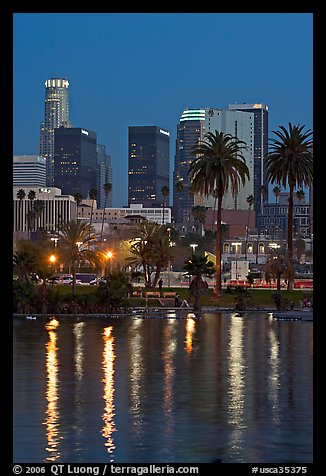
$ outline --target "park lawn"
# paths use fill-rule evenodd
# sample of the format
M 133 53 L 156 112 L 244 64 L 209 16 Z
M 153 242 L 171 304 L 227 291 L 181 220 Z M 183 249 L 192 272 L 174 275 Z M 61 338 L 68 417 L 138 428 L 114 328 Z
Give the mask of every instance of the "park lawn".
M 248 301 L 248 307 L 256 308 L 274 308 L 275 304 L 272 296 L 277 291 L 274 289 L 248 289 L 249 292 L 253 299 Z M 201 305 L 205 307 L 210 307 L 233 308 L 234 302 L 234 295 L 223 289 L 221 298 L 217 300 L 213 298 L 213 289 L 209 289 L 207 294 L 202 295 L 201 300 Z M 300 299 L 302 299 L 306 296 L 312 298 L 314 293 L 310 290 L 297 290 L 289 292 L 286 290 L 281 290 L 281 296 L 289 301 L 293 301 L 295 308 L 300 308 Z M 169 288 L 162 288 L 161 295 L 163 298 L 163 293 L 167 291 L 177 292 L 180 296 L 180 300 L 186 299 L 189 303 L 191 305 L 193 301 L 189 297 L 189 292 L 188 288 Z M 76 285 L 76 291 L 77 295 L 94 293 L 98 287 L 94 286 Z M 55 285 L 61 296 L 72 296 L 72 285 Z M 146 299 L 133 298 L 128 300 L 130 307 L 142 307 L 146 306 Z M 147 302 L 147 306 L 152 307 L 161 307 L 158 299 L 149 298 Z M 145 293 L 147 291 L 143 288 L 142 288 Z M 158 291 L 157 287 L 154 291 Z

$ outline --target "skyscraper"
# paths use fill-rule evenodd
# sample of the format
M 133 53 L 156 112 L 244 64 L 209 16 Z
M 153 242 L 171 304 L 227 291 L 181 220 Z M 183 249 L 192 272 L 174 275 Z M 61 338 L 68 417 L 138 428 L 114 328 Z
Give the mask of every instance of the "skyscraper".
M 246 200 L 249 195 L 253 194 L 253 132 L 254 114 L 240 111 L 231 111 L 213 108 L 203 108 L 201 109 L 185 109 L 181 115 L 180 122 L 177 126 L 177 133 L 175 163 L 174 174 L 174 217 L 177 222 L 183 222 L 188 221 L 191 217 L 191 210 L 194 205 L 201 205 L 209 207 L 214 207 L 215 200 L 213 196 L 207 198 L 193 195 L 190 188 L 191 185 L 188 173 L 190 164 L 195 158 L 192 152 L 193 146 L 197 144 L 199 140 L 203 140 L 206 133 L 216 131 L 232 135 L 243 141 L 247 144 L 248 149 L 243 152 L 250 174 L 250 179 L 246 181 L 244 186 L 240 185 L 238 194 L 234 198 L 229 190 L 224 196 L 222 205 L 224 209 L 247 209 L 248 205 Z M 184 187 L 182 191 L 178 191 L 176 187 L 176 183 L 181 180 Z
M 112 183 L 112 175 L 111 156 L 106 153 L 106 146 L 101 144 L 97 144 L 97 185 L 96 187 L 98 192 L 97 197 L 97 207 L 102 209 L 106 203 L 106 207 L 112 207 L 112 190 L 108 195 L 106 200 L 105 196 L 104 185 L 106 183 Z
M 268 191 L 268 182 L 265 176 L 265 156 L 268 151 L 268 106 L 261 103 L 250 104 L 246 103 L 234 104 L 229 105 L 229 110 L 235 110 L 253 113 L 254 115 L 254 164 L 253 177 L 254 181 L 253 194 L 255 199 L 254 208 L 256 212 L 256 225 L 259 216 L 262 212 L 263 198 L 261 192 L 261 187 L 264 185 Z M 268 194 L 267 192 L 266 199 L 267 201 Z
M 45 111 L 44 120 L 41 124 L 40 139 L 40 155 L 46 158 L 47 176 L 47 186 L 53 186 L 54 182 L 54 129 L 62 126 L 65 127 L 71 127 L 69 120 L 69 100 L 68 91 L 69 83 L 67 79 L 59 78 L 51 78 L 45 81 L 46 92 L 45 93 Z
M 35 155 L 17 155 L 13 157 L 13 186 L 20 187 L 38 187 L 46 187 L 46 162 L 45 158 Z
M 80 128 L 69 128 L 61 127 L 54 130 L 54 186 L 60 188 L 63 194 L 69 194 L 74 196 L 77 193 L 81 193 L 86 199 L 90 190 L 97 187 L 97 154 L 96 133 L 92 131 Z
M 173 206 L 174 220 L 177 222 L 185 222 L 190 219 L 191 214 L 191 210 L 194 205 L 194 197 L 190 192 L 190 181 L 188 173 L 190 163 L 195 158 L 192 154 L 192 147 L 203 137 L 205 124 L 205 109 L 185 109 L 180 118 L 180 124 L 177 125 L 177 131 L 176 148 L 174 169 L 173 190 Z M 176 185 L 178 182 L 182 182 L 182 190 L 178 191 Z
M 129 126 L 128 177 L 128 204 L 141 204 L 145 207 L 158 207 L 162 206 L 164 199 L 162 193 L 162 186 L 169 186 L 169 139 L 170 133 L 161 127 L 155 126 Z

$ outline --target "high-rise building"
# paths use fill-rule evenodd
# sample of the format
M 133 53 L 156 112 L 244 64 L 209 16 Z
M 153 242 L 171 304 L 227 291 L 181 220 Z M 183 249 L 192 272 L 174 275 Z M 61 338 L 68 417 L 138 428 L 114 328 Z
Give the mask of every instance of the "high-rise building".
M 248 112 L 233 110 L 228 110 L 209 108 L 205 108 L 205 133 L 210 132 L 214 133 L 216 130 L 225 134 L 229 134 L 234 137 L 245 143 L 247 149 L 242 149 L 241 152 L 245 159 L 246 164 L 249 170 L 249 180 L 247 177 L 244 186 L 240 182 L 238 192 L 233 198 L 230 186 L 223 197 L 222 206 L 223 210 L 247 210 L 248 206 L 247 197 L 254 194 L 254 153 L 253 149 L 254 143 L 254 114 Z M 215 200 L 213 196 L 203 200 L 203 205 L 213 207 Z
M 92 131 L 81 128 L 69 128 L 61 127 L 54 130 L 54 182 L 55 186 L 61 189 L 63 194 L 69 194 L 73 196 L 77 193 L 81 193 L 86 199 L 91 188 L 97 188 L 97 154 L 96 133 Z
M 40 139 L 40 155 L 46 158 L 47 176 L 47 186 L 53 186 L 54 182 L 54 132 L 55 128 L 64 127 L 71 127 L 69 120 L 69 100 L 68 91 L 69 83 L 67 79 L 61 78 L 51 78 L 45 81 L 45 111 L 44 120 L 41 124 Z
M 13 158 L 13 187 L 46 187 L 46 158 L 35 155 L 14 155 Z
M 97 185 L 96 187 L 98 192 L 97 197 L 97 208 L 104 208 L 104 204 L 107 207 L 112 207 L 112 191 L 108 194 L 107 198 L 105 197 L 104 184 L 107 183 L 112 183 L 112 175 L 111 156 L 106 153 L 106 145 L 97 144 Z
M 162 206 L 164 199 L 162 192 L 162 186 L 169 186 L 169 154 L 170 132 L 158 126 L 129 126 L 128 169 L 128 204 L 141 204 L 145 207 L 158 207 Z
M 267 194 L 265 200 L 261 193 L 261 187 L 265 186 L 268 192 L 268 180 L 266 180 L 265 161 L 265 156 L 268 151 L 268 106 L 261 103 L 250 104 L 246 103 L 234 104 L 229 105 L 229 110 L 235 110 L 253 113 L 254 115 L 254 166 L 253 177 L 254 183 L 253 194 L 255 199 L 254 208 L 256 212 L 256 221 L 262 212 L 263 201 L 268 201 L 268 193 Z
M 224 195 L 222 205 L 223 209 L 235 210 L 248 209 L 247 197 L 253 193 L 253 134 L 254 114 L 240 111 L 231 111 L 213 108 L 203 108 L 201 109 L 185 109 L 181 115 L 180 122 L 177 126 L 177 133 L 175 163 L 174 174 L 174 219 L 178 222 L 188 222 L 191 218 L 191 210 L 194 205 L 200 205 L 213 208 L 215 205 L 215 200 L 213 196 L 205 197 L 193 195 L 190 188 L 191 185 L 188 173 L 190 164 L 195 158 L 193 152 L 193 148 L 199 141 L 204 139 L 204 135 L 208 132 L 222 132 L 226 134 L 230 134 L 245 142 L 248 148 L 243 152 L 250 175 L 244 186 L 240 185 L 238 193 L 233 197 L 230 190 Z M 176 185 L 180 180 L 183 185 L 183 189 L 178 191 Z
M 190 190 L 190 180 L 188 174 L 189 166 L 191 162 L 195 157 L 192 153 L 192 147 L 196 145 L 199 140 L 203 137 L 205 124 L 205 109 L 185 109 L 180 118 L 180 122 L 177 126 L 177 131 L 176 148 L 174 169 L 173 190 L 173 212 L 175 221 L 181 223 L 187 222 L 191 216 L 191 210 L 194 205 L 194 197 Z M 178 182 L 182 183 L 182 190 L 178 190 L 176 186 Z

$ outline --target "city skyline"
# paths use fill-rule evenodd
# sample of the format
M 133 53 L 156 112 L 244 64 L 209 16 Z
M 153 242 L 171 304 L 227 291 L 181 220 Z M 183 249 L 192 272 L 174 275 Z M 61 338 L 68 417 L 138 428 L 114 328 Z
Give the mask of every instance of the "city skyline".
M 172 173 L 174 166 L 176 131 L 180 116 L 185 108 L 208 107 L 227 109 L 229 104 L 261 102 L 269 106 L 269 135 L 281 125 L 300 123 L 312 130 L 312 13 L 107 13 L 101 14 L 77 13 L 63 14 L 15 13 L 14 18 L 14 155 L 38 155 L 39 126 L 44 116 L 44 82 L 51 77 L 64 77 L 69 81 L 70 120 L 74 127 L 85 127 L 96 132 L 99 143 L 105 145 L 108 154 L 112 157 L 113 183 L 113 206 L 128 205 L 128 126 L 159 126 L 170 131 L 170 189 L 172 193 Z M 43 44 L 39 39 L 43 37 L 47 39 Z M 66 33 L 57 36 L 58 31 Z

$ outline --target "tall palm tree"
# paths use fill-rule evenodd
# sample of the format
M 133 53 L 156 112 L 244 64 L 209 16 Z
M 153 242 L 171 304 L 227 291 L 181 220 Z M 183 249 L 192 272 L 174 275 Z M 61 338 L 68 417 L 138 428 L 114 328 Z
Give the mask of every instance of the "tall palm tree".
M 254 196 L 252 194 L 248 196 L 246 200 L 249 206 L 248 212 L 248 216 L 246 229 L 245 248 L 245 261 L 247 258 L 247 245 L 249 232 L 250 216 L 250 212 L 255 200 Z
M 170 193 L 169 188 L 166 184 L 165 186 L 163 186 L 161 190 L 163 197 L 163 219 L 162 223 L 164 226 L 165 220 L 165 213 L 166 199 Z
M 77 192 L 73 195 L 76 203 L 76 218 L 78 221 L 78 209 L 83 199 L 83 195 L 79 192 Z
M 269 256 L 268 256 L 264 266 L 265 278 L 268 283 L 272 281 L 272 280 L 276 281 L 277 287 L 277 291 L 276 302 L 278 308 L 281 303 L 281 280 L 282 276 L 289 281 L 294 278 L 294 272 L 293 263 L 288 254 L 286 250 L 280 248 L 272 251 Z
M 305 196 L 305 194 L 304 190 L 301 189 L 297 191 L 296 194 L 297 197 L 300 203 L 304 198 Z
M 175 182 L 175 190 L 178 195 L 183 191 L 184 187 L 184 180 L 182 177 Z M 174 200 L 176 205 L 174 212 L 175 220 L 176 221 L 180 220 L 179 219 L 180 200 L 178 199 L 179 200 Z M 183 197 L 179 198 L 182 199 L 182 198 Z
M 33 209 L 35 213 L 35 218 L 36 220 L 41 217 L 45 208 L 45 205 L 43 200 L 35 200 L 33 205 Z M 38 226 L 37 228 L 39 228 Z
M 201 307 L 200 298 L 203 293 L 207 292 L 208 288 L 207 283 L 203 280 L 203 276 L 210 276 L 214 275 L 215 271 L 214 263 L 210 261 L 208 256 L 203 253 L 197 252 L 198 253 L 193 253 L 191 257 L 186 260 L 184 268 L 187 272 L 189 276 L 193 276 L 192 280 L 190 284 L 190 294 L 194 299 L 194 311 L 200 311 Z
M 73 297 L 76 293 L 76 279 L 77 265 L 82 261 L 88 260 L 90 262 L 95 266 L 99 263 L 99 257 L 97 253 L 89 249 L 89 245 L 96 241 L 95 235 L 91 233 L 91 225 L 88 223 L 80 222 L 76 220 L 71 220 L 70 222 L 64 223 L 60 226 L 59 231 L 54 232 L 60 240 L 60 245 L 59 250 L 67 261 L 73 276 Z
M 275 198 L 276 204 L 278 203 L 278 199 L 280 195 L 281 191 L 281 188 L 279 186 L 275 186 L 273 189 L 273 191 Z
M 288 130 L 283 126 L 278 127 L 281 130 L 272 131 L 277 137 L 270 140 L 271 144 L 270 152 L 266 154 L 267 158 L 266 163 L 267 178 L 272 183 L 276 183 L 283 186 L 284 189 L 288 184 L 289 190 L 289 199 L 287 229 L 287 247 L 290 261 L 292 261 L 293 255 L 293 220 L 294 198 L 294 189 L 297 187 L 308 186 L 312 185 L 313 177 L 313 158 L 311 150 L 313 142 L 311 138 L 312 134 L 310 130 L 304 131 L 304 126 L 288 123 Z M 288 290 L 293 290 L 294 278 L 288 280 Z
M 94 207 L 94 203 L 97 197 L 98 193 L 97 189 L 94 187 L 90 189 L 89 193 L 89 197 L 92 201 L 91 211 L 90 220 L 90 225 L 92 225 L 93 213 Z
M 25 190 L 21 189 L 19 189 L 16 195 L 19 200 L 19 221 L 20 223 L 21 211 L 22 205 L 22 201 L 23 201 L 26 195 Z M 19 234 L 18 235 L 19 237 Z
M 103 240 L 103 234 L 104 224 L 105 210 L 108 196 L 112 191 L 112 183 L 108 182 L 107 182 L 105 183 L 104 183 L 103 187 L 105 195 L 105 199 L 102 216 L 101 235 L 101 248 L 102 250 Z
M 200 141 L 193 149 L 193 154 L 197 156 L 191 163 L 189 169 L 189 174 L 192 182 L 191 186 L 194 192 L 202 195 L 209 196 L 216 190 L 217 198 L 216 247 L 216 276 L 215 289 L 214 293 L 216 298 L 221 297 L 221 248 L 222 244 L 221 219 L 222 200 L 225 193 L 230 187 L 233 197 L 238 191 L 240 184 L 244 185 L 247 177 L 249 179 L 249 170 L 246 164 L 242 151 L 247 149 L 246 143 L 229 134 L 225 134 L 215 130 L 215 133 L 209 132 L 204 136 L 204 140 Z

